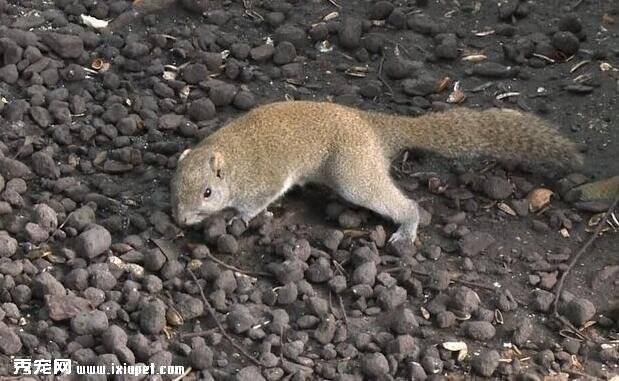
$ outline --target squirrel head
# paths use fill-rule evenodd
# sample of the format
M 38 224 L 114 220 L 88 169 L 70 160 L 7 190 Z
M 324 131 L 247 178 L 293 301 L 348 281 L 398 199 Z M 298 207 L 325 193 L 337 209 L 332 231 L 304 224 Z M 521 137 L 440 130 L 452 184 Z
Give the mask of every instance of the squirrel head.
M 224 156 L 219 152 L 201 148 L 184 151 L 179 158 L 176 171 L 171 183 L 171 199 L 173 216 L 178 224 L 182 226 L 188 226 L 198 224 L 211 215 L 221 211 L 229 206 L 230 192 L 225 171 Z

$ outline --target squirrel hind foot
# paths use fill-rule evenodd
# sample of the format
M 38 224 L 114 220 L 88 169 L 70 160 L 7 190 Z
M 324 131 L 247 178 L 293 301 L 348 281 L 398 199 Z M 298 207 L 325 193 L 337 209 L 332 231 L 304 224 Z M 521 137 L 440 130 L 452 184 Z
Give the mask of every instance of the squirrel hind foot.
M 411 227 L 404 224 L 399 227 L 397 231 L 392 234 L 388 241 L 389 244 L 405 243 L 414 245 L 414 243 L 417 238 L 417 228 L 412 229 Z

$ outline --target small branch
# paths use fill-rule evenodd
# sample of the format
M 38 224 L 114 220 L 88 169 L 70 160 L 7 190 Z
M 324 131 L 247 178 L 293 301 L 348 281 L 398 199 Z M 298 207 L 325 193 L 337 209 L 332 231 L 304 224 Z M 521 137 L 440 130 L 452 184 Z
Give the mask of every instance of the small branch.
M 216 328 L 212 328 L 214 329 L 203 330 L 195 332 L 191 332 L 182 334 L 179 337 L 179 339 L 184 340 L 190 338 L 204 336 L 208 335 L 212 333 L 218 329 Z
M 378 79 L 385 85 L 389 91 L 389 95 L 393 96 L 393 90 L 392 88 L 383 77 L 382 72 L 385 59 L 385 55 L 383 51 L 377 74 Z
M 180 375 L 172 380 L 173 381 L 180 381 L 188 375 L 192 370 L 192 368 L 190 367 L 188 367 L 183 374 Z
M 258 277 L 259 276 L 272 278 L 273 276 L 272 274 L 264 272 L 256 271 L 244 270 L 228 264 L 210 254 L 211 253 L 206 253 L 207 258 L 216 263 L 227 269 L 247 275 L 252 276 Z
M 584 253 L 590 247 L 600 234 L 609 217 L 619 202 L 619 196 L 618 194 L 596 227 L 592 235 L 589 239 L 572 258 L 569 263 L 567 269 L 563 273 L 557 285 L 555 293 L 555 298 L 553 302 L 553 313 L 555 317 L 559 317 L 558 308 L 558 303 L 564 284 L 565 280 L 572 269 Z
M 204 294 L 204 291 L 197 278 L 191 269 L 187 269 L 187 270 L 199 289 L 201 297 L 211 317 L 215 322 L 220 332 L 230 343 L 236 350 L 248 359 L 257 366 L 261 366 L 262 364 L 248 353 L 240 346 L 234 342 L 232 338 L 227 332 L 217 318 L 214 310 Z
M 349 327 L 348 319 L 344 303 L 343 302 L 342 296 L 339 294 L 337 294 L 339 305 L 340 308 L 342 312 L 343 317 L 346 327 Z
M 450 281 L 464 285 L 476 288 L 484 289 L 490 291 L 496 291 L 498 290 L 494 287 L 469 281 L 462 280 L 457 278 L 455 279 L 450 279 Z M 405 267 L 400 266 L 400 267 L 389 268 L 384 270 L 385 272 L 390 273 L 397 272 L 405 270 Z M 430 275 L 426 273 L 413 269 L 409 267 L 412 274 L 424 277 L 430 277 Z

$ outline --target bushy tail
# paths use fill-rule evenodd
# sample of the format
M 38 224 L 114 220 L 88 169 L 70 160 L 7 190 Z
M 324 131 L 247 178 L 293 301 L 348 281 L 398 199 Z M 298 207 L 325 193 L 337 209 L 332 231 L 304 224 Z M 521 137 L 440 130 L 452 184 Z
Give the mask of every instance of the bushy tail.
M 432 113 L 419 117 L 405 117 L 380 114 L 370 114 L 371 123 L 390 149 L 390 155 L 407 148 L 419 148 L 432 151 L 448 158 L 460 158 L 491 157 L 500 161 L 522 164 L 533 169 L 572 170 L 583 166 L 584 158 L 576 144 L 564 137 L 549 123 L 536 116 L 509 109 L 491 109 L 480 111 L 464 108 L 458 108 L 447 111 Z

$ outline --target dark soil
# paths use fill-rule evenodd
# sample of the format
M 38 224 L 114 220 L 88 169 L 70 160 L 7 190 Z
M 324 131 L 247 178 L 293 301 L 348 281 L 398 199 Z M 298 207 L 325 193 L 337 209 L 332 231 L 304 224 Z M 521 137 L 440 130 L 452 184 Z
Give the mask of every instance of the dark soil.
M 0 379 L 13 379 L 12 358 L 71 359 L 74 365 L 150 364 L 192 367 L 182 380 L 306 380 L 470 379 L 477 377 L 530 380 L 611 379 L 619 373 L 619 242 L 616 229 L 607 228 L 569 272 L 558 303 L 559 321 L 552 311 L 557 282 L 590 234 L 591 209 L 567 201 L 565 195 L 574 185 L 619 174 L 619 27 L 619 3 L 610 1 L 468 1 L 210 1 L 193 1 L 144 0 L 135 3 L 119 0 L 0 1 Z M 327 100 L 362 108 L 414 116 L 451 107 L 507 107 L 535 113 L 556 124 L 560 133 L 583 145 L 587 161 L 582 173 L 549 178 L 484 162 L 451 162 L 427 153 L 410 151 L 394 161 L 393 176 L 428 213 L 417 247 L 392 247 L 384 242 L 395 229 L 392 223 L 340 200 L 327 189 L 310 186 L 292 191 L 248 227 L 218 215 L 198 229 L 179 230 L 170 217 L 168 183 L 180 153 L 236 116 L 257 105 L 287 99 Z M 528 194 L 539 187 L 555 191 L 550 205 L 530 213 Z M 82 24 L 81 14 L 115 22 L 99 31 Z M 223 337 L 201 297 L 202 290 L 236 348 Z M 457 105 L 449 99 L 456 82 L 466 98 Z M 36 376 L 40 379 L 82 379 L 75 376 Z M 593 204 L 601 212 L 609 205 Z M 242 347 L 253 360 L 238 353 Z M 178 375 L 144 378 L 172 379 Z M 139 378 L 108 376 L 116 380 Z

